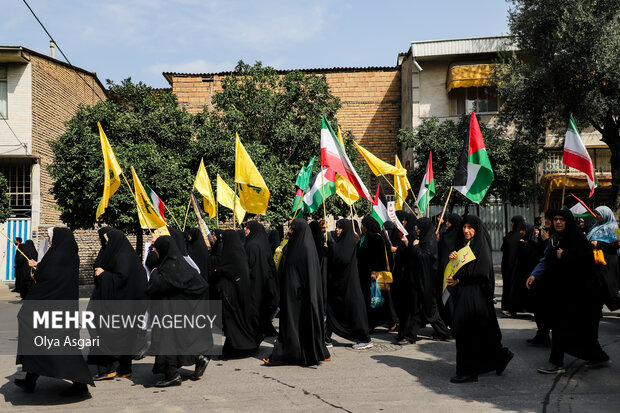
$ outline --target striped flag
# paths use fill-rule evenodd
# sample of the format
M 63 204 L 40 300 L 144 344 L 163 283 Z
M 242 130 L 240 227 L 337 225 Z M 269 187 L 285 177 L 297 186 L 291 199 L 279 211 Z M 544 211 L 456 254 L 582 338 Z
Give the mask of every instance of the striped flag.
M 574 216 L 586 219 L 595 220 L 595 213 L 590 209 L 587 206 L 581 199 L 577 198 L 574 194 L 571 193 L 565 197 L 564 204 L 564 208 L 569 210 Z
M 379 223 L 382 229 L 384 223 L 391 220 L 390 219 L 387 208 L 387 200 L 383 190 L 382 189 L 380 183 L 378 185 L 376 194 L 372 204 L 372 209 L 371 216 Z
M 597 182 L 592 161 L 582 140 L 571 113 L 569 123 L 565 138 L 563 156 L 563 164 L 576 169 L 586 174 L 587 179 L 590 190 L 589 198 L 593 196 L 594 190 L 597 186 Z
M 334 171 L 326 168 L 325 168 L 315 176 L 309 187 L 305 192 L 303 199 L 303 207 L 304 213 L 311 213 L 319 209 L 323 202 L 323 197 L 327 198 L 336 192 L 335 175 Z
M 418 207 L 423 215 L 426 211 L 431 199 L 435 196 L 435 182 L 432 165 L 432 152 L 430 152 L 425 175 L 421 184 L 420 187 L 417 199 L 418 199 Z
M 144 184 L 145 190 L 152 204 L 155 211 L 165 223 L 166 221 L 164 216 L 165 206 L 164 202 L 161 199 L 147 184 Z

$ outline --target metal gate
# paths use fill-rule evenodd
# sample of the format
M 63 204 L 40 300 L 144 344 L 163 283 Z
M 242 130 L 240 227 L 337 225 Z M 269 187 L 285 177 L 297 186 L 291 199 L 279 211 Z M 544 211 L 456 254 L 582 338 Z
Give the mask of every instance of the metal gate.
M 14 268 L 13 268 L 16 249 L 13 243 L 4 237 L 0 241 L 0 268 L 3 268 L 4 273 L 0 279 L 5 282 L 10 281 L 14 281 Z M 21 237 L 24 242 L 31 238 L 31 230 L 30 219 L 16 218 L 18 219 L 9 219 L 8 222 L 1 224 L 2 231 L 13 241 L 14 241 L 16 237 Z

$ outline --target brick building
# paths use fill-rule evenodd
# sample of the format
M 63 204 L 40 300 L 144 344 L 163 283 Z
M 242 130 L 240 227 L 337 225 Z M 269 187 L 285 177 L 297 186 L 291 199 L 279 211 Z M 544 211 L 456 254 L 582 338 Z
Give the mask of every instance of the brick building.
M 8 223 L 3 224 L 3 230 L 12 238 L 19 236 L 25 240 L 33 239 L 36 246 L 49 227 L 63 224 L 59 218 L 60 213 L 55 207 L 55 201 L 50 191 L 54 182 L 46 169 L 54 157 L 47 141 L 57 139 L 65 130 L 65 122 L 72 118 L 80 104 L 93 105 L 105 97 L 105 90 L 95 73 L 71 66 L 52 57 L 18 46 L 0 46 L 0 171 L 7 177 L 13 213 Z M 3 281 L 13 280 L 12 262 L 15 252 L 13 247 L 4 237 L 0 242 L 0 265 Z M 91 232 L 77 231 L 76 234 L 84 254 L 91 256 L 96 241 Z M 89 257 L 82 256 L 81 262 L 86 265 Z

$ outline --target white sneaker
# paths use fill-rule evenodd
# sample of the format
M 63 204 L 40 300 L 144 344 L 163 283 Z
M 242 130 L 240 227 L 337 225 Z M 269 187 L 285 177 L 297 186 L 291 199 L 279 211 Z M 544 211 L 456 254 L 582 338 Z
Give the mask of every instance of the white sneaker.
M 360 342 L 353 345 L 352 348 L 352 349 L 356 350 L 360 350 L 372 348 L 374 345 L 372 341 L 371 341 L 364 343 Z
M 332 348 L 333 346 L 332 342 L 325 342 L 325 346 L 328 348 Z

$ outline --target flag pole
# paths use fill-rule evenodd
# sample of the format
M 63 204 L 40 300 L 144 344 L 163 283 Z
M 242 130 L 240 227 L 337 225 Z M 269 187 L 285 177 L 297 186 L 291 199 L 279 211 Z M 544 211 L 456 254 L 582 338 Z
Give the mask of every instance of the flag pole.
M 187 223 L 187 219 L 191 202 L 191 195 L 188 203 L 184 220 L 184 224 L 182 230 L 183 231 L 185 231 L 186 223 Z M 193 188 L 189 190 L 193 190 Z
M 565 171 L 563 182 L 563 188 L 561 202 L 561 209 L 563 208 L 564 204 L 565 195 L 566 187 L 567 176 L 569 168 L 570 167 L 566 166 Z
M 237 189 L 237 183 L 235 179 L 235 187 L 233 199 L 233 229 L 237 230 L 236 229 L 236 207 Z
M 450 190 L 448 196 L 446 200 L 437 226 L 436 235 L 439 233 L 440 227 L 449 201 L 453 188 L 451 185 Z
M 380 174 L 381 178 L 382 176 L 388 184 L 394 191 L 394 192 L 403 203 L 404 204 L 406 205 L 415 216 L 419 218 L 417 214 L 405 200 L 400 195 L 395 188 L 391 183 L 385 176 L 384 174 Z M 417 200 L 414 195 L 414 199 L 417 204 Z
M 322 199 L 323 204 L 324 220 L 326 227 L 327 225 L 326 214 L 325 197 L 324 178 L 323 167 L 323 163 L 321 158 L 321 170 L 322 190 L 322 195 L 323 201 Z M 328 237 L 327 230 L 325 232 L 325 242 L 329 241 L 328 240 Z
M 0 233 L 15 246 L 16 250 L 17 251 L 28 261 L 30 261 L 30 258 L 29 258 L 19 249 L 17 244 L 6 235 L 5 232 L 0 229 Z
M 164 202 L 164 207 L 167 212 L 168 210 L 168 212 L 175 222 L 178 228 L 181 229 L 181 227 L 179 223 L 172 212 L 170 210 L 166 205 Z M 185 225 L 183 226 L 183 230 L 184 232 Z
M 353 233 L 355 234 L 355 228 L 353 220 L 354 220 L 353 215 L 353 208 L 352 206 L 354 202 L 351 202 L 349 205 L 350 209 L 351 219 Z M 348 183 L 346 186 L 347 188 L 347 196 L 349 201 L 351 201 L 349 187 Z
M 305 193 L 302 189 L 302 194 L 299 202 L 297 206 L 296 207 L 293 217 L 293 219 L 296 219 L 297 214 L 303 202 L 303 198 Z
M 137 197 L 134 192 L 129 183 L 124 173 L 124 172 L 121 171 L 121 175 L 123 176 L 124 180 L 128 187 L 136 203 L 136 207 L 139 215 L 141 215 L 145 222 L 147 221 L 146 218 L 141 210 L 139 206 Z M 151 236 L 152 237 L 153 237 L 153 233 L 151 230 L 150 226 L 147 225 L 147 229 L 148 229 Z

